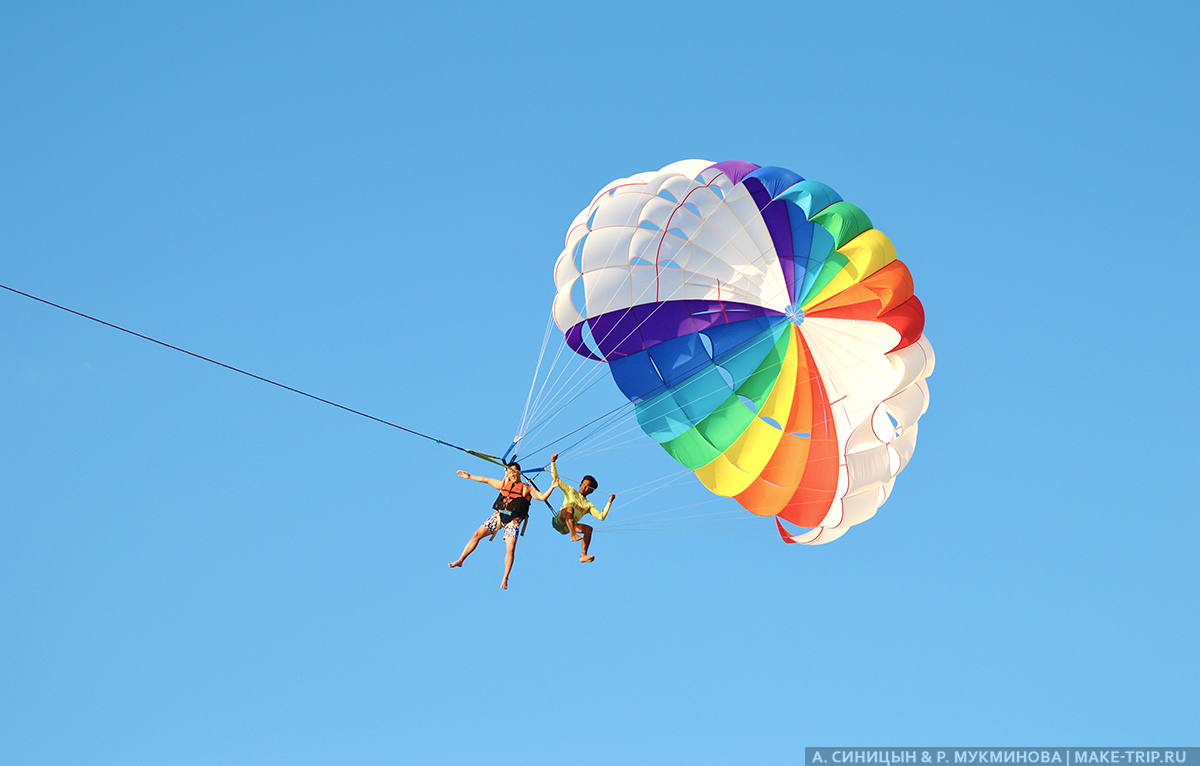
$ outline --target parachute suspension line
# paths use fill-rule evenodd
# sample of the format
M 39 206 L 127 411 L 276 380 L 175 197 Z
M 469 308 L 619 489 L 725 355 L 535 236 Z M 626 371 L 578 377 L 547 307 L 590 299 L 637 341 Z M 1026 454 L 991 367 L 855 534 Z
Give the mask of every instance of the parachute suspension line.
M 681 471 L 671 471 L 653 480 L 644 483 L 634 488 L 622 490 L 623 507 L 637 506 L 646 498 L 666 488 L 691 483 L 693 478 L 692 472 L 685 469 Z
M 672 477 L 679 478 L 691 478 L 692 472 L 687 469 L 679 468 L 664 475 L 649 480 L 637 485 L 622 488 L 622 495 L 623 499 L 628 499 L 629 494 L 634 494 L 641 490 L 664 481 Z M 627 504 L 623 500 L 623 505 Z
M 668 514 L 656 519 L 649 519 L 645 517 L 633 517 L 619 524 L 611 524 L 611 529 L 619 529 L 638 528 L 642 529 L 663 528 L 669 528 L 682 522 L 745 519 L 747 515 L 746 511 L 740 507 L 734 510 L 700 509 L 701 503 L 696 503 L 696 512 L 689 512 L 690 505 L 670 509 Z M 710 504 L 721 503 L 728 505 L 729 498 L 715 498 L 706 502 Z
M 707 499 L 689 503 L 682 503 L 664 508 L 652 509 L 642 513 L 630 513 L 624 514 L 615 526 L 620 525 L 640 526 L 645 523 L 676 520 L 683 514 L 691 512 L 701 516 L 708 516 L 723 512 L 721 509 L 711 509 L 692 511 L 692 509 L 700 509 L 708 505 L 723 504 L 726 511 L 731 511 L 733 515 L 744 517 L 745 511 L 741 509 L 732 509 L 728 508 L 730 497 L 711 497 Z
M 714 525 L 703 525 L 704 528 L 691 527 L 684 529 L 680 529 L 669 527 L 661 529 L 606 529 L 606 533 L 619 534 L 633 534 L 640 535 L 649 534 L 668 535 L 674 538 L 682 536 L 687 537 L 721 537 L 727 539 L 734 535 L 745 534 L 747 527 L 739 525 L 726 528 L 718 528 Z
M 565 406 L 557 403 L 552 409 L 538 408 L 544 410 L 537 413 L 531 413 L 529 420 L 523 432 L 523 439 L 535 434 L 541 430 L 547 425 L 563 410 Z M 561 343 L 562 347 L 565 347 L 566 343 Z M 602 379 L 599 375 L 596 380 Z
M 382 424 L 443 446 L 449 447 L 497 465 L 504 465 L 503 461 L 497 456 L 469 449 L 433 436 L 287 385 L 271 379 L 169 343 L 23 291 L 0 283 L 0 288 L 35 301 L 172 350 L 234 372 Z
M 544 427 L 562 411 L 603 378 L 604 363 L 591 364 L 592 360 L 577 354 L 558 371 L 550 385 L 546 385 L 550 380 L 550 374 L 557 365 L 558 358 L 567 346 L 565 339 L 560 338 L 558 352 L 545 378 L 537 400 L 532 408 L 530 419 L 534 423 L 522 431 L 522 436 L 530 435 Z M 635 326 L 621 342 L 632 336 L 647 320 L 644 319 Z M 616 328 L 615 324 L 599 341 L 603 342 Z M 632 309 L 632 305 L 622 311 L 622 320 Z
M 553 387 L 549 385 L 552 377 L 558 368 L 559 361 L 567 344 L 560 338 L 554 355 L 549 366 L 545 370 L 541 383 L 529 409 L 527 420 L 533 420 L 543 407 L 543 400 Z M 528 434 L 528 424 L 517 434 L 522 438 Z M 552 313 L 548 321 L 554 320 Z M 538 372 L 535 368 L 535 380 Z M 568 367 L 570 362 L 565 363 Z
M 608 412 L 605 416 L 611 416 L 607 421 L 597 426 L 594 430 L 567 446 L 556 450 L 561 454 L 571 453 L 576 458 L 596 452 L 595 445 L 606 444 L 614 438 L 614 434 L 625 434 L 642 431 L 642 425 L 635 419 L 630 423 L 630 416 L 636 416 L 636 412 L 632 403 L 628 403 Z M 554 444 L 567 438 L 568 434 L 539 449 L 545 450 Z M 644 439 L 644 432 L 640 437 L 635 438 L 626 443 L 636 443 Z M 575 449 L 581 445 L 587 444 L 587 448 L 581 452 Z
M 554 445 L 596 424 L 605 419 L 615 415 L 620 418 L 632 411 L 633 402 L 625 402 L 555 439 L 530 450 L 528 454 L 534 454 L 548 450 Z M 544 426 L 544 423 L 536 427 L 531 433 Z M 560 449 L 559 453 L 565 453 L 566 449 Z M 587 387 L 595 384 L 596 380 Z
M 569 394 L 579 372 L 585 368 L 590 360 L 580 355 L 573 355 L 573 360 L 565 365 L 555 377 L 553 384 L 546 388 L 550 375 L 548 371 L 537 403 L 533 407 L 535 414 L 543 406 L 550 410 L 541 421 L 543 424 L 551 419 L 577 397 L 572 397 L 569 402 L 559 403 L 562 397 Z M 605 341 L 645 294 L 650 286 L 646 285 L 636 299 L 624 309 L 618 322 L 600 339 L 601 343 Z M 598 366 L 592 366 L 577 385 L 588 381 L 588 376 L 595 375 L 595 380 L 591 381 L 587 387 L 604 376 L 599 372 L 605 368 Z M 567 345 L 564 339 L 560 338 L 560 346 L 550 369 L 553 370 L 560 355 Z M 647 320 L 642 320 L 621 342 L 627 339 Z M 541 400 L 541 393 L 549 393 L 544 404 Z M 649 241 L 643 248 L 643 255 L 650 245 Z
M 629 412 L 621 412 L 626 409 L 628 405 L 622 405 L 577 428 L 565 435 L 531 451 L 530 455 L 548 451 L 550 447 L 595 424 L 599 424 L 594 431 L 585 435 L 570 445 L 558 450 L 559 454 L 565 454 L 606 429 L 620 423 Z M 607 418 L 612 418 L 608 422 L 601 424 L 599 423 Z
M 548 343 L 552 328 L 554 327 L 553 314 L 548 316 L 533 375 L 519 422 L 514 442 L 523 436 L 533 394 Z
M 557 367 L 559 360 L 568 346 L 564 339 L 559 338 L 557 350 L 551 365 L 547 371 L 543 380 L 542 387 L 530 411 L 529 421 L 522 433 L 523 438 L 550 421 L 565 408 L 564 398 L 572 392 L 561 384 L 565 375 L 572 378 L 579 369 L 590 367 L 583 380 L 592 377 L 594 382 L 603 378 L 604 365 L 572 353 L 572 359 L 564 362 L 562 368 Z
M 573 453 L 573 457 L 578 458 L 595 455 L 628 447 L 644 442 L 645 434 L 641 432 L 640 423 L 637 427 L 629 429 L 623 432 L 610 435 L 611 439 L 594 446 L 589 446 L 584 450 Z
M 551 401 L 543 408 L 544 412 L 535 427 L 531 427 L 531 431 L 543 429 L 555 421 L 573 403 L 583 394 L 592 388 L 598 383 L 608 378 L 606 364 L 576 356 L 576 362 L 590 368 L 570 387 L 560 388 L 555 394 L 555 399 Z
M 571 398 L 560 405 L 555 412 L 548 413 L 531 426 L 525 435 L 528 436 L 537 433 L 553 421 L 556 414 L 564 409 L 603 379 L 603 375 L 594 377 L 587 385 L 581 387 Z M 632 412 L 631 402 L 625 402 L 604 415 L 600 416 L 601 418 L 616 411 L 628 408 Z M 600 419 L 598 418 L 567 434 L 568 437 Z M 538 451 L 545 448 L 539 448 L 530 452 Z
M 688 516 L 681 516 L 675 519 L 663 522 L 640 525 L 633 521 L 628 524 L 606 526 L 605 533 L 616 533 L 639 534 L 652 533 L 689 536 L 718 536 L 727 538 L 732 534 L 743 534 L 754 527 L 744 524 L 748 513 L 744 510 L 740 510 L 725 513 L 718 511 Z

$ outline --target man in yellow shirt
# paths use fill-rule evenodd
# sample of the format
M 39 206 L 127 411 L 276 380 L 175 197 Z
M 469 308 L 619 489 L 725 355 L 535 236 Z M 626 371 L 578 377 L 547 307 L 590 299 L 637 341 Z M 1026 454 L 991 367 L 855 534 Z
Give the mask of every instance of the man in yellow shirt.
M 580 563 L 590 563 L 596 558 L 588 553 L 593 531 L 592 525 L 581 523 L 581 519 L 589 514 L 600 520 L 605 519 L 615 499 L 616 495 L 611 493 L 603 510 L 598 510 L 586 497 L 598 488 L 597 480 L 589 474 L 583 477 L 578 489 L 573 488 L 560 478 L 557 472 L 556 462 L 558 457 L 557 453 L 551 456 L 550 468 L 552 483 L 551 488 L 558 488 L 563 494 L 563 501 L 560 511 L 552 517 L 553 528 L 561 534 L 570 534 L 570 541 L 582 541 Z

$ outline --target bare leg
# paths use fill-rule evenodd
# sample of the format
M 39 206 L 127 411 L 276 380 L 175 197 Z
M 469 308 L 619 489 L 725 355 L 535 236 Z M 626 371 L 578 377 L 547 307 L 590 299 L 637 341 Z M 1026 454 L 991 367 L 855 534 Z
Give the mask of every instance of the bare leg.
M 569 509 L 564 509 L 560 511 L 560 515 L 569 532 L 569 539 L 572 541 L 579 541 L 581 538 L 577 530 L 577 526 L 575 522 L 573 512 Z
M 448 564 L 449 567 L 461 567 L 466 558 L 474 551 L 481 539 L 489 534 L 486 525 L 481 525 L 471 536 L 458 559 Z
M 595 556 L 588 555 L 588 551 L 592 537 L 593 531 L 593 527 L 586 524 L 578 524 L 576 527 L 582 530 L 582 538 L 580 563 L 589 563 L 595 560 Z
M 504 573 L 501 585 L 501 589 L 508 589 L 508 580 L 515 558 L 515 550 L 517 539 L 515 536 L 505 540 L 506 546 L 506 552 Z

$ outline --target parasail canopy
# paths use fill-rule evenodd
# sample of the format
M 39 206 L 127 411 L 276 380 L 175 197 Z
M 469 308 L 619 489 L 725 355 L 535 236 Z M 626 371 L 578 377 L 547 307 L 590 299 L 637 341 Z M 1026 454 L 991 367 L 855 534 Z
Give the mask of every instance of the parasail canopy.
M 914 452 L 919 419 L 930 403 L 925 380 L 934 370 L 934 350 L 923 334 L 925 315 L 909 271 L 886 236 L 874 227 L 866 213 L 829 187 L 785 169 L 738 162 L 687 160 L 607 183 L 573 221 L 555 268 L 554 320 L 573 352 L 605 362 L 617 387 L 633 403 L 640 428 L 716 495 L 732 498 L 753 514 L 774 517 L 785 542 L 827 543 L 876 513 Z M 804 528 L 790 532 L 779 520 Z

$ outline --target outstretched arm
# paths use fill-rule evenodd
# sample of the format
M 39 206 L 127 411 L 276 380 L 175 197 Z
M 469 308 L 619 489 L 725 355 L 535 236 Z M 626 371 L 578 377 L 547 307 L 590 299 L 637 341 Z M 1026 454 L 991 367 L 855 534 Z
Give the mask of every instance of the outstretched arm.
M 544 490 L 539 491 L 531 487 L 530 494 L 533 499 L 540 501 L 546 501 L 555 489 L 556 484 L 551 484 Z
M 455 474 L 460 478 L 487 484 L 492 487 L 498 490 L 502 488 L 502 481 L 486 477 L 473 475 L 463 470 L 459 470 Z
M 604 520 L 608 514 L 615 499 L 616 495 L 611 493 L 603 511 L 597 511 L 594 505 L 591 505 L 589 512 L 590 514 L 600 520 Z

